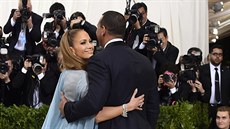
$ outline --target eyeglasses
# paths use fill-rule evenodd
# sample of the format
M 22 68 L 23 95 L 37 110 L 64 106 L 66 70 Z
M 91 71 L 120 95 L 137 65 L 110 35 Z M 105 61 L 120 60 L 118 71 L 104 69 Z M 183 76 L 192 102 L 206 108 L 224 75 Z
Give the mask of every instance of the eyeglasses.
M 213 56 L 223 56 L 223 53 L 212 53 Z

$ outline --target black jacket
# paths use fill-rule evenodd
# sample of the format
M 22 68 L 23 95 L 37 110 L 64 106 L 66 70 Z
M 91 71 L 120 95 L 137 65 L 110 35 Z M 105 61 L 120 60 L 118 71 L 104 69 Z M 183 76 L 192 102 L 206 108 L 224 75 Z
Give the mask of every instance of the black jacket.
M 26 46 L 25 44 L 26 50 L 26 54 L 28 55 L 32 55 L 35 47 L 37 47 L 36 46 L 35 42 L 39 42 L 41 39 L 41 29 L 42 17 L 37 14 L 33 12 L 32 13 L 32 19 L 33 27 L 30 33 L 28 27 L 26 29 Z M 12 9 L 11 13 L 7 22 L 3 30 L 5 34 L 10 34 L 8 33 L 12 32 L 12 35 L 11 40 L 9 44 L 9 53 L 11 53 L 13 51 L 14 47 L 16 44 L 18 40 L 20 32 L 21 32 L 21 25 L 22 21 L 21 18 L 20 18 L 16 20 L 16 23 L 13 27 L 11 24 L 11 18 L 12 18 L 15 11 L 15 9 Z
M 119 116 L 113 119 L 109 120 L 99 123 L 99 129 L 155 129 L 159 112 L 159 102 L 157 90 L 156 85 L 156 78 L 155 73 L 153 69 L 149 60 L 142 55 L 136 52 L 122 42 L 113 42 L 108 45 L 105 49 L 91 58 L 88 63 L 87 70 L 89 77 L 89 89 L 87 94 L 83 100 L 75 103 L 73 102 L 67 102 L 64 108 L 66 118 L 68 122 L 72 122 L 84 117 L 96 114 L 105 106 L 119 106 L 125 103 L 128 103 L 130 99 L 135 88 L 138 88 L 138 95 L 145 94 L 145 101 L 142 111 L 135 110 L 128 113 L 128 117 L 126 118 Z

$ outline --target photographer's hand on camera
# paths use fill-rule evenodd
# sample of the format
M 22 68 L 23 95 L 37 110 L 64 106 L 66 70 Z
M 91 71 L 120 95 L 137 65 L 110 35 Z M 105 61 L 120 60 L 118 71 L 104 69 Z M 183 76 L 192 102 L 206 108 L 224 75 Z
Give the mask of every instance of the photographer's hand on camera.
M 136 23 L 133 24 L 133 27 L 137 30 L 141 29 L 141 25 L 138 19 L 136 22 Z
M 3 79 L 5 83 L 9 83 L 10 82 L 9 73 L 9 72 L 4 73 L 6 74 L 0 73 L 0 78 L 2 81 Z
M 15 10 L 12 18 L 15 23 L 16 21 L 20 16 L 21 18 L 21 14 L 19 10 L 17 10 L 19 9 Z
M 32 62 L 28 59 L 27 58 L 24 62 L 24 67 L 22 68 L 25 68 L 27 70 L 32 67 Z
M 154 55 L 158 50 L 158 48 L 156 47 L 148 47 L 147 46 L 149 42 L 150 38 L 148 34 L 144 34 L 143 41 L 142 43 L 148 48 L 146 49 L 152 52 Z
M 201 95 L 204 95 L 205 91 L 203 88 L 202 83 L 200 81 L 196 80 L 195 79 L 195 83 L 193 80 L 188 80 L 187 83 L 191 86 L 192 90 L 192 92 L 197 92 L 197 91 L 201 93 Z

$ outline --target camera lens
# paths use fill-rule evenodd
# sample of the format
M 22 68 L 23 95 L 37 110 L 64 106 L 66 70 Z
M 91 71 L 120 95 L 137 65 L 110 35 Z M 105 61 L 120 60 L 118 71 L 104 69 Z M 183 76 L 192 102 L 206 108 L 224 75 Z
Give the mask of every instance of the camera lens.
M 42 66 L 40 64 L 36 63 L 33 65 L 34 72 L 37 73 L 41 73 L 42 71 Z

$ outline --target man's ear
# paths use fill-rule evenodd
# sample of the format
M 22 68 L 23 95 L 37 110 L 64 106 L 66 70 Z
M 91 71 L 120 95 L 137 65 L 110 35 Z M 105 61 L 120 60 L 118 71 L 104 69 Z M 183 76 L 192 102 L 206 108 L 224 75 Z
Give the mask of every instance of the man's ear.
M 106 34 L 106 30 L 105 26 L 102 26 L 101 31 L 102 36 L 104 36 Z

